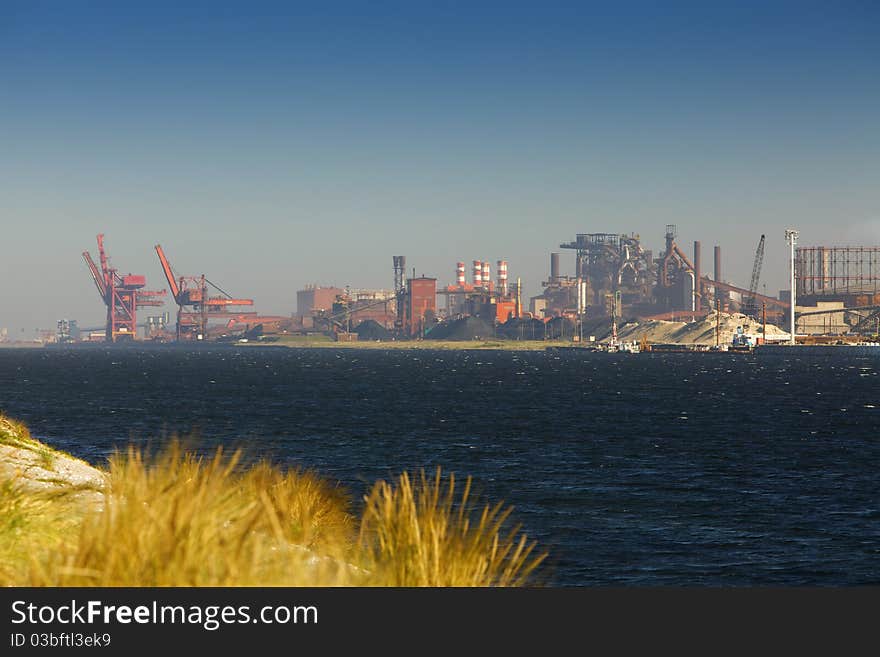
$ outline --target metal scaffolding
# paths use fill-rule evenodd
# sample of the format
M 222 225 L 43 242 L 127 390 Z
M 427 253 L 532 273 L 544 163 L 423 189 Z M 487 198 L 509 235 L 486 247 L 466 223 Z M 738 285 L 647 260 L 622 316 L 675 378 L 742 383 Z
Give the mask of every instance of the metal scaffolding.
M 875 294 L 880 292 L 880 247 L 837 247 L 818 246 L 796 248 L 795 282 L 798 296 L 817 296 L 853 294 Z

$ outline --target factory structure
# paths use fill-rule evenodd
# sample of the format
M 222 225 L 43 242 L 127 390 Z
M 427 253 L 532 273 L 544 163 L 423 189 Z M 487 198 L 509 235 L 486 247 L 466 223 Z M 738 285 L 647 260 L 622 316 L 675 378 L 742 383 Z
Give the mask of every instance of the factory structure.
M 809 247 L 798 247 L 795 252 L 796 332 L 800 334 L 836 334 L 855 333 L 877 335 L 880 331 L 880 247 L 843 247 L 813 246 Z
M 234 329 L 246 333 L 259 327 L 261 334 L 278 328 L 281 323 L 288 321 L 286 317 L 261 315 L 254 311 L 241 309 L 254 306 L 253 298 L 235 298 L 213 283 L 203 275 L 176 276 L 160 244 L 154 246 L 173 299 L 178 307 L 175 328 L 175 340 L 197 340 L 208 339 L 211 330 L 215 336 L 227 334 Z M 209 285 L 215 291 L 212 297 L 209 289 Z
M 111 264 L 102 233 L 97 236 L 98 262 L 85 250 L 82 255 L 106 311 L 104 326 L 80 328 L 75 320 L 61 319 L 50 340 L 55 342 L 156 340 L 161 341 L 219 340 L 286 333 L 323 333 L 337 340 L 431 339 L 445 332 L 437 327 L 478 322 L 484 336 L 490 331 L 497 337 L 554 335 L 541 327 L 559 321 L 608 320 L 613 328 L 621 322 L 651 320 L 699 321 L 714 313 L 741 313 L 755 320 L 781 325 L 791 320 L 791 291 L 782 289 L 776 297 L 758 293 L 766 237 L 761 234 L 752 263 L 752 274 L 748 286 L 737 286 L 723 278 L 722 245 L 713 245 L 711 272 L 704 265 L 701 241 L 695 240 L 685 247 L 679 243 L 676 225 L 666 225 L 661 250 L 647 248 L 638 234 L 610 232 L 580 233 L 549 254 L 549 274 L 539 294 L 530 297 L 524 308 L 521 279 L 511 277 L 507 259 L 458 260 L 450 270 L 451 282 L 438 285 L 438 279 L 408 269 L 405 255 L 392 256 L 393 286 L 389 289 L 308 285 L 296 293 L 296 310 L 287 316 L 256 313 L 253 299 L 233 296 L 202 274 L 178 274 L 160 244 L 153 247 L 177 310 L 175 317 L 165 311 L 138 319 L 139 310 L 164 306 L 168 290 L 146 290 L 146 276 L 122 272 Z M 880 246 L 792 246 L 795 296 L 795 332 L 799 337 L 813 335 L 880 334 Z M 569 272 L 563 275 L 562 252 L 572 253 Z
M 497 280 L 493 282 L 490 261 L 472 260 L 472 282 L 467 282 L 467 267 L 464 261 L 457 262 L 455 269 L 455 283 L 442 288 L 438 293 L 445 298 L 445 319 L 450 320 L 470 316 L 482 318 L 490 322 L 505 323 L 511 319 L 520 317 L 522 313 L 519 280 L 510 286 L 508 275 L 508 263 L 504 260 L 497 260 Z
M 756 293 L 763 256 L 764 235 L 760 241 L 753 268 L 752 280 L 748 288 L 738 287 L 722 280 L 722 246 L 714 246 L 714 265 L 712 276 L 702 270 L 702 243 L 696 240 L 688 253 L 678 242 L 676 226 L 667 224 L 664 237 L 664 248 L 657 254 L 645 247 L 637 234 L 598 233 L 578 234 L 574 241 L 560 244 L 560 248 L 575 251 L 574 276 L 561 275 L 560 252 L 550 253 L 550 272 L 542 293 L 529 299 L 529 311 L 534 317 L 577 316 L 643 319 L 695 319 L 716 310 L 754 315 L 759 310 L 765 310 L 773 320 L 779 320 L 787 312 L 788 304 L 785 300 Z

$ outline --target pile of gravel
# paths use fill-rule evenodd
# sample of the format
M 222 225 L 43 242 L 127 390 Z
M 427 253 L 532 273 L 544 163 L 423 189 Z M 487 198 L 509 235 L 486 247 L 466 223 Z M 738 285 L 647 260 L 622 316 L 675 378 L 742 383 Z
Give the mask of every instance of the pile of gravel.
M 386 341 L 392 338 L 391 333 L 379 323 L 371 319 L 367 319 L 359 323 L 352 331 L 358 335 L 358 341 Z
M 482 319 L 474 317 L 465 317 L 459 319 L 440 323 L 433 327 L 426 335 L 426 339 L 459 341 L 493 339 L 500 337 L 491 324 Z
M 544 324 L 541 320 L 532 318 L 512 318 L 503 324 L 497 327 L 497 336 L 512 340 L 543 340 L 545 336 L 545 329 Z

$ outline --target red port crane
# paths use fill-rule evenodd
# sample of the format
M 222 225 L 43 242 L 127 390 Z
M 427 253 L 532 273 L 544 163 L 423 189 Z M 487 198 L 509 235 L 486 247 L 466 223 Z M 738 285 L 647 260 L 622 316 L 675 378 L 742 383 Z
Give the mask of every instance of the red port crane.
M 232 310 L 234 306 L 253 306 L 253 299 L 234 298 L 208 280 L 203 273 L 201 276 L 180 276 L 176 278 L 169 262 L 161 246 L 157 244 L 155 249 L 172 294 L 178 306 L 177 323 L 177 339 L 203 339 L 207 338 L 208 321 L 211 317 L 229 320 L 256 313 L 244 313 Z M 223 296 L 208 297 L 208 284 L 218 290 Z
M 164 303 L 162 298 L 167 294 L 166 290 L 156 291 L 142 290 L 146 283 L 145 276 L 130 274 L 120 275 L 117 269 L 111 267 L 104 247 L 103 234 L 97 234 L 97 240 L 100 270 L 87 250 L 82 255 L 89 269 L 98 291 L 107 308 L 107 317 L 105 333 L 105 341 L 112 342 L 136 339 L 137 309 L 143 307 L 161 307 Z

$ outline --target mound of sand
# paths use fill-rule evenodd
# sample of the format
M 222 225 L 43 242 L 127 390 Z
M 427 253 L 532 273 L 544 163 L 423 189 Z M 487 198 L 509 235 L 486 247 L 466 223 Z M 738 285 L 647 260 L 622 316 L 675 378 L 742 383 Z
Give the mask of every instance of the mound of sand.
M 629 322 L 618 329 L 618 338 L 623 341 L 640 341 L 644 339 L 651 343 L 668 343 L 714 345 L 716 341 L 716 319 L 713 313 L 696 322 L 680 322 L 657 320 L 648 320 L 640 322 Z M 729 344 L 740 326 L 746 334 L 755 336 L 762 335 L 762 323 L 740 313 L 729 314 L 721 313 L 719 343 Z M 780 340 L 788 336 L 787 332 L 774 325 L 767 324 L 767 338 Z

